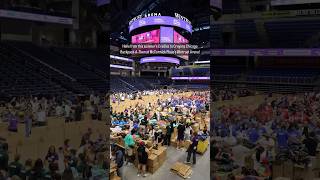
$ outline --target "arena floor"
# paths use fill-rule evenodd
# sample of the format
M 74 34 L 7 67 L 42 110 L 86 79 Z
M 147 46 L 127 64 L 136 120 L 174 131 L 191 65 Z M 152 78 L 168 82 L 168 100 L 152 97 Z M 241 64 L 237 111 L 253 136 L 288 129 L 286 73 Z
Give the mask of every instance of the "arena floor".
M 164 163 L 154 174 L 148 173 L 146 178 L 143 178 L 148 180 L 171 179 L 175 179 L 180 180 L 178 179 L 184 179 L 176 174 L 172 173 L 170 170 L 174 163 L 178 162 L 182 162 L 182 163 L 186 161 L 187 155 L 186 150 L 178 150 L 174 147 L 170 146 L 172 147 L 167 148 L 167 157 Z M 208 145 L 207 151 L 203 155 L 197 154 L 197 161 L 196 165 L 192 166 L 192 174 L 189 179 L 195 180 L 200 179 L 210 179 L 210 150 Z M 110 102 L 114 112 L 123 112 L 127 108 L 135 106 L 137 103 L 145 105 L 156 103 L 158 99 L 166 99 L 173 95 L 171 94 L 167 94 L 158 96 L 155 95 L 143 96 L 143 99 L 135 100 L 129 100 L 127 99 L 119 104 Z M 142 178 L 137 176 L 137 168 L 133 165 L 125 165 L 124 170 L 124 180 L 133 180 Z M 178 95 L 190 96 L 193 92 L 184 92 L 186 93 L 173 94 Z M 209 125 L 209 114 L 208 112 L 206 119 L 207 124 Z

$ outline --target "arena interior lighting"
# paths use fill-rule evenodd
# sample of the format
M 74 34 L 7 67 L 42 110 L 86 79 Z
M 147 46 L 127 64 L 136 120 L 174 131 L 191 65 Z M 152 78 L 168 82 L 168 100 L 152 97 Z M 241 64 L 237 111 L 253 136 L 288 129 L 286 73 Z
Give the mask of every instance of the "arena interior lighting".
M 140 60 L 140 64 L 149 63 L 170 63 L 179 65 L 180 64 L 180 60 L 176 58 L 171 57 L 157 56 L 152 56 L 154 57 L 149 57 L 141 58 Z
M 309 56 L 307 57 L 314 56 L 320 56 L 320 48 L 300 48 L 290 49 L 278 48 L 274 49 L 269 48 L 265 49 L 212 49 L 211 51 L 211 55 L 214 56 L 278 56 L 294 56 L 292 57 L 299 56 Z
M 118 65 L 110 64 L 110 67 L 120 69 L 124 69 L 133 70 L 133 67 L 126 66 Z
M 114 55 L 110 55 L 110 58 L 124 61 L 133 62 L 133 60 L 128 58 L 117 56 Z
M 5 10 L 1 9 L 0 12 L 0 17 L 2 18 L 6 18 L 17 19 L 33 21 L 49 23 L 54 23 L 67 25 L 71 25 L 73 24 L 73 20 L 72 18 L 56 16 L 49 15 L 45 15 L 33 13 L 16 11 L 10 10 Z
M 171 77 L 172 80 L 210 80 L 210 77 Z
M 194 64 L 209 64 L 211 62 L 209 61 L 195 61 Z

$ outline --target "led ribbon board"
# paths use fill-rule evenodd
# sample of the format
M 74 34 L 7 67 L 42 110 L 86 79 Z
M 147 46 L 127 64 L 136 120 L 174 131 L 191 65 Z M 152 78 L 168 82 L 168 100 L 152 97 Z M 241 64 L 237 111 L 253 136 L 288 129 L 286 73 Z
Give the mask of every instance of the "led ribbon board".
M 210 0 L 210 6 L 220 9 L 222 9 L 222 0 Z
M 179 59 L 170 57 L 158 56 L 152 56 L 154 57 L 149 57 L 141 58 L 140 60 L 140 64 L 149 63 L 167 63 L 178 64 L 179 66 L 180 62 Z
M 175 80 L 210 80 L 210 77 L 173 77 L 170 79 Z
M 272 6 L 285 5 L 290 5 L 301 4 L 316 3 L 320 3 L 320 0 L 306 0 L 308 1 L 304 0 L 271 0 L 271 4 Z
M 111 69 L 112 68 L 123 69 L 133 70 L 133 67 L 125 66 L 120 65 L 110 64 Z
M 149 16 L 151 17 L 147 17 L 136 20 L 132 22 L 129 26 L 129 32 L 130 32 L 138 28 L 144 27 L 147 26 L 157 25 L 172 26 L 178 27 L 186 30 L 191 33 L 192 33 L 192 25 L 191 25 L 187 22 L 184 20 L 168 16 Z
M 35 21 L 49 23 L 54 23 L 68 25 L 72 25 L 73 23 L 73 18 L 62 17 L 58 16 L 46 15 L 38 14 L 34 13 L 22 12 L 10 10 L 2 10 L 1 8 L 0 13 L 0 17 L 4 18 L 8 18 L 26 20 Z

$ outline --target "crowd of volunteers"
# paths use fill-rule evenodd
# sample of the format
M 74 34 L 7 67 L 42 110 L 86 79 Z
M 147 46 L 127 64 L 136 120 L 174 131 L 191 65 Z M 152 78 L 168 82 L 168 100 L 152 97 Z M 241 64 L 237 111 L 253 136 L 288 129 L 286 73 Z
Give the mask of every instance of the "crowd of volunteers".
M 9 140 L 1 137 L 0 146 L 0 179 L 27 179 L 31 180 L 46 179 L 50 180 L 71 179 L 79 180 L 92 178 L 101 179 L 108 179 L 108 170 L 109 157 L 107 145 L 108 138 L 101 135 L 97 138 L 92 137 L 94 129 L 87 128 L 87 131 L 80 135 L 81 143 L 74 147 L 70 145 L 71 139 L 65 139 L 59 147 L 50 146 L 45 157 L 41 157 L 34 159 L 24 157 L 27 161 L 21 162 L 21 154 L 15 153 L 14 159 L 9 159 Z M 15 97 L 8 101 L 0 101 L 1 124 L 7 125 L 9 133 L 18 133 L 18 124 L 24 124 L 25 128 L 25 137 L 32 139 L 33 137 L 32 129 L 38 126 L 47 126 L 49 117 L 62 117 L 66 123 L 70 123 L 74 121 L 83 121 L 83 112 L 88 112 L 93 120 L 101 120 L 101 110 L 109 103 L 105 95 L 98 95 L 93 93 L 89 96 L 51 97 L 40 96 L 36 97 Z
M 185 164 L 196 164 L 196 152 L 199 151 L 198 146 L 199 142 L 207 140 L 209 135 L 208 127 L 209 123 L 209 99 L 210 93 L 207 91 L 188 91 L 169 89 L 167 90 L 160 90 L 137 92 L 134 96 L 133 94 L 119 93 L 111 96 L 112 103 L 116 104 L 125 105 L 125 100 L 132 100 L 131 96 L 138 97 L 137 99 L 145 100 L 149 97 L 154 97 L 154 101 L 141 103 L 137 102 L 135 105 L 124 108 L 124 111 L 119 111 L 112 107 L 111 120 L 112 118 L 112 132 L 111 139 L 114 139 L 112 147 L 113 159 L 117 166 L 117 172 L 118 176 L 123 177 L 123 170 L 124 166 L 129 166 L 137 162 L 137 176 L 147 177 L 148 159 L 152 150 L 162 147 L 175 147 L 177 151 L 181 151 L 184 147 L 187 150 Z M 162 95 L 167 95 L 168 98 L 162 98 Z M 184 145 L 188 141 L 188 146 Z
M 272 177 L 272 172 L 273 164 L 278 161 L 291 161 L 295 164 L 307 167 L 312 167 L 316 166 L 316 158 L 319 139 L 320 137 L 320 93 L 312 92 L 311 93 L 283 95 L 274 96 L 270 93 L 265 95 L 262 103 L 257 104 L 257 108 L 252 108 L 251 104 L 232 105 L 232 103 L 220 106 L 213 111 L 213 121 L 211 121 L 211 158 L 215 163 L 217 172 L 231 172 L 236 169 L 242 168 L 241 173 L 244 176 L 253 176 Z M 253 155 L 248 159 L 252 158 L 254 162 L 254 166 L 249 168 L 247 164 L 248 160 L 246 155 Z M 221 95 L 226 96 L 223 92 Z

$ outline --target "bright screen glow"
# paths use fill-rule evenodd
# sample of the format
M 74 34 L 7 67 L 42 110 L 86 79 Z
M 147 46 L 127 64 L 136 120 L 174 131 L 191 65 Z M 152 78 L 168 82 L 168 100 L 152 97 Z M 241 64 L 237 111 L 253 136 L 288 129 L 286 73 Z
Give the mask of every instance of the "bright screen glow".
M 188 40 L 181 35 L 175 31 L 174 32 L 174 43 L 177 44 L 188 44 L 189 42 Z M 179 55 L 177 56 L 183 59 L 188 60 L 188 55 Z
M 188 40 L 181 35 L 175 31 L 174 32 L 174 43 L 177 44 L 187 44 L 190 42 Z
M 158 44 L 160 41 L 160 30 L 158 29 L 156 30 L 151 30 L 153 31 L 146 32 L 132 36 L 132 44 L 140 44 L 144 43 L 153 44 Z

